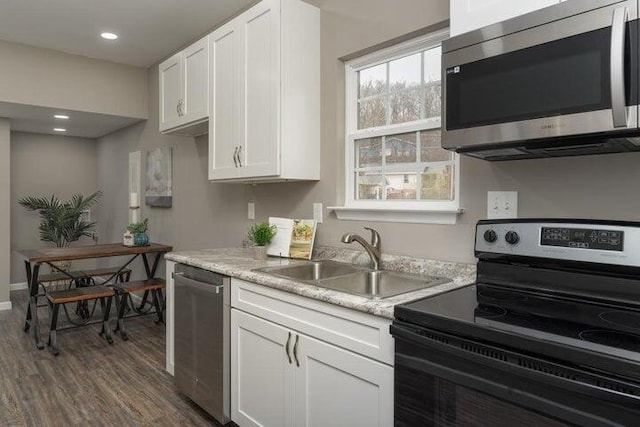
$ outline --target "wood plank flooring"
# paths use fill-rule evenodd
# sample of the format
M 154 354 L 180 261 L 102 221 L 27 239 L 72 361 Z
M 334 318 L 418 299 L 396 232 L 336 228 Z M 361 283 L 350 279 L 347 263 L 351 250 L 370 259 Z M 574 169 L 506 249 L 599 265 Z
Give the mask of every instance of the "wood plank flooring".
M 172 378 L 165 370 L 165 325 L 156 325 L 154 315 L 128 319 L 127 325 L 130 341 L 122 341 L 118 335 L 114 337 L 114 344 L 110 346 L 98 336 L 99 324 L 62 332 L 57 335 L 61 351 L 57 358 L 47 348 L 37 351 L 30 334 L 24 333 L 23 326 L 27 292 L 23 290 L 11 292 L 13 310 L 0 312 L 0 426 L 130 426 L 219 426 L 215 421 L 187 399 L 175 391 Z M 44 326 L 49 321 L 48 308 L 38 309 Z M 43 326 L 40 331 L 45 342 L 49 330 Z M 112 319 L 116 316 L 112 307 Z M 65 317 L 61 309 L 60 319 Z

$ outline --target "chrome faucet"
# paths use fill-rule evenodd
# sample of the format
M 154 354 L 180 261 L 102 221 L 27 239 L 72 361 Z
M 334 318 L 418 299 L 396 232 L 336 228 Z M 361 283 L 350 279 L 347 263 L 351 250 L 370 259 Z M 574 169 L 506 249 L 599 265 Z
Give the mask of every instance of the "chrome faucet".
M 355 241 L 361 244 L 369 256 L 371 261 L 371 267 L 375 270 L 379 270 L 381 261 L 381 239 L 379 233 L 372 228 L 364 227 L 367 230 L 371 231 L 371 243 L 369 243 L 363 238 L 360 235 L 352 233 L 345 233 L 340 240 L 344 243 L 351 243 Z

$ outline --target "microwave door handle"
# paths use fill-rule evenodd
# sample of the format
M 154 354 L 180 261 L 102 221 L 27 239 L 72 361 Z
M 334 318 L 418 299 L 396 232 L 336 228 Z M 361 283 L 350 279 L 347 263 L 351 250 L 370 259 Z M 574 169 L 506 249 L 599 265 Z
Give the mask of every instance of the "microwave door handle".
M 627 15 L 627 7 L 620 7 L 613 10 L 611 37 L 610 63 L 611 101 L 612 105 L 613 127 L 627 127 L 627 115 L 625 95 L 624 55 L 625 49 L 625 38 Z

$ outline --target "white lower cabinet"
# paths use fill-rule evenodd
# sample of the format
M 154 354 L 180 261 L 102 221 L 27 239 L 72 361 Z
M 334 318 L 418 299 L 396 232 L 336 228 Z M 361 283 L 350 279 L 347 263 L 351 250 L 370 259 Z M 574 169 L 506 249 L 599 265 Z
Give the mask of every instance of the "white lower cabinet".
M 333 344 L 300 332 L 316 322 L 324 304 L 310 299 L 309 308 L 317 314 L 301 320 L 298 329 L 293 322 L 285 326 L 232 307 L 231 322 L 231 419 L 241 427 L 257 426 L 272 427 L 292 426 L 341 427 L 381 427 L 393 425 L 393 367 Z M 273 313 L 276 320 L 283 314 L 291 319 L 304 303 L 299 296 L 293 296 L 271 289 L 264 289 L 266 301 L 273 301 L 273 309 L 280 304 L 290 304 L 289 311 Z M 243 298 L 243 294 L 249 296 L 249 292 L 264 292 L 255 285 L 240 282 L 240 286 L 232 286 L 232 306 L 235 301 L 246 309 L 248 300 Z M 358 322 L 362 321 L 361 313 L 354 313 Z M 272 299 L 281 293 L 283 300 Z
M 296 333 L 296 340 L 299 336 L 299 345 L 296 358 L 300 363 L 295 375 L 295 426 L 393 426 L 393 368 L 327 343 Z

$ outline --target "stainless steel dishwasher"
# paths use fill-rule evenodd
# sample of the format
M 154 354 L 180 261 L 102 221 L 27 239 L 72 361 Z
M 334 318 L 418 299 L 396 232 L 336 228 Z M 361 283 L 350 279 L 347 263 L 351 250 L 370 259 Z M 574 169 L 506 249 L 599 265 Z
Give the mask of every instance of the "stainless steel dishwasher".
M 230 277 L 182 264 L 178 264 L 173 275 L 174 280 L 175 316 L 175 372 L 174 380 L 178 391 L 184 394 L 224 425 L 230 420 Z

